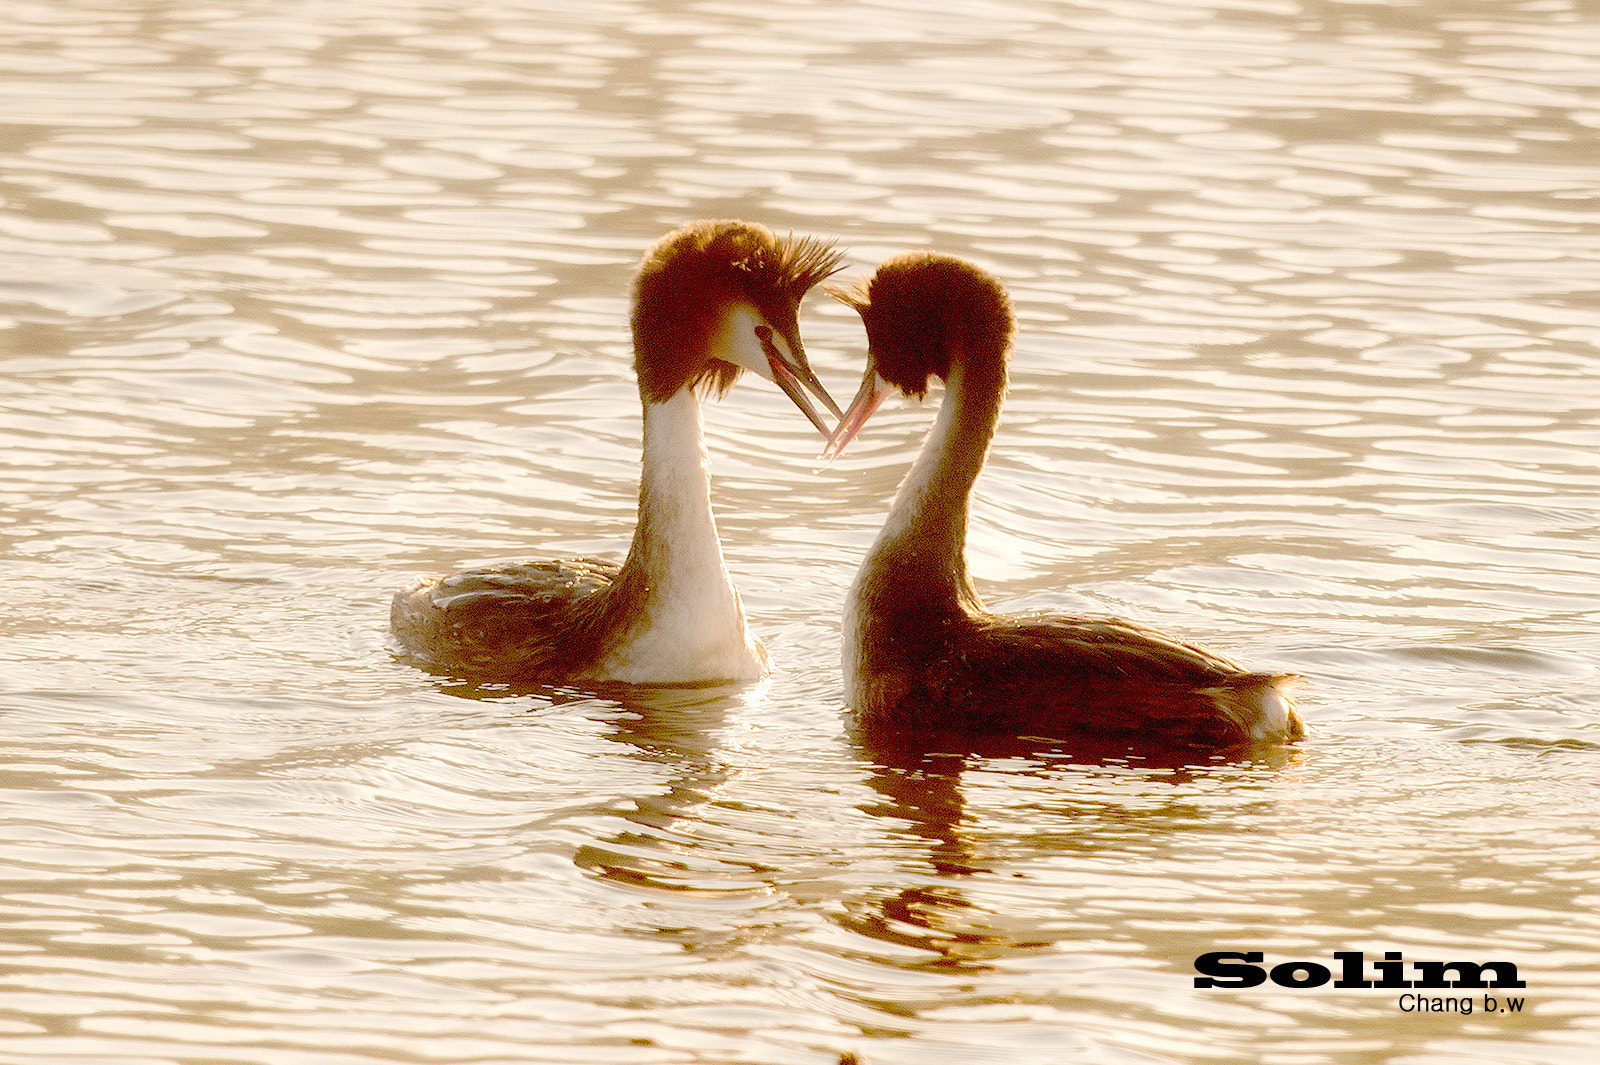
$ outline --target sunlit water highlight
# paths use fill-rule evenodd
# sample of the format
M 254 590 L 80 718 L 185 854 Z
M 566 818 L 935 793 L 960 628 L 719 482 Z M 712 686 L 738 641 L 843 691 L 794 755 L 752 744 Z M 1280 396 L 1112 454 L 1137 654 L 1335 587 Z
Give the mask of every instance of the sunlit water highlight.
M 0 51 L 0 661 L 0 826 L 0 1059 L 8 1063 L 745 1062 L 1048 1062 L 1587 1062 L 1600 1016 L 1600 790 L 1600 254 L 1595 239 L 1600 18 L 1579 0 L 983 2 L 950 6 L 688 3 L 119 4 L 11 3 Z M 856 273 L 905 249 L 932 245 L 982 262 L 1010 285 L 1023 328 L 1011 394 L 974 514 L 972 566 L 992 605 L 1117 613 L 1179 632 L 1255 665 L 1305 673 L 1310 741 L 1269 758 L 1184 767 L 1001 746 L 924 758 L 855 746 L 844 725 L 836 650 L 843 593 L 932 411 L 887 409 L 837 464 L 777 391 L 751 383 L 708 410 L 716 500 L 730 567 L 777 670 L 755 689 L 635 699 L 465 691 L 394 663 L 383 642 L 388 595 L 418 573 L 508 555 L 619 554 L 632 532 L 638 405 L 627 367 L 626 285 L 637 254 L 668 227 L 730 215 L 840 240 Z M 1194 989 L 1193 958 L 1219 948 L 1325 962 L 1337 951 L 1516 963 L 1528 985 L 1520 1014 L 1405 1013 L 1388 990 Z M 803 319 L 813 363 L 837 397 L 849 397 L 862 357 L 854 315 L 814 298 Z

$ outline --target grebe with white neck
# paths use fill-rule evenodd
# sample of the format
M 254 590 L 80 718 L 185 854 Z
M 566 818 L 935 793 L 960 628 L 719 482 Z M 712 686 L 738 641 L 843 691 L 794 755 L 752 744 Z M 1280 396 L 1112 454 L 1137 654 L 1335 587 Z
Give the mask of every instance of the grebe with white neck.
M 999 280 L 965 260 L 931 253 L 915 253 L 886 260 L 870 279 L 853 288 L 829 289 L 831 294 L 859 311 L 868 337 L 868 361 L 861 388 L 824 451 L 829 459 L 839 454 L 888 395 L 924 395 L 934 377 L 945 382 L 945 395 L 929 436 L 894 498 L 885 524 L 859 570 L 846 602 L 843 657 L 846 691 L 861 727 L 1050 737 L 1072 735 L 1161 746 L 1218 748 L 1299 739 L 1305 732 L 1290 693 L 1298 677 L 1246 670 L 1228 659 L 1128 621 L 1052 614 L 1013 616 L 986 611 L 966 570 L 965 547 L 970 497 L 998 422 L 1016 326 L 1010 300 Z
M 798 304 L 811 287 L 839 269 L 840 255 L 815 239 L 780 238 L 753 222 L 703 221 L 669 233 L 645 254 L 635 280 L 632 325 L 635 368 L 643 410 L 643 441 L 637 527 L 624 563 L 586 559 L 508 563 L 466 570 L 402 590 L 392 600 L 391 628 L 404 656 L 429 671 L 477 680 L 562 684 L 677 685 L 751 681 L 765 673 L 768 653 L 748 629 L 737 592 L 726 568 L 712 511 L 700 395 L 725 391 L 745 369 L 777 384 L 824 436 L 829 430 L 807 389 L 837 417 L 839 410 L 808 367 L 798 327 Z

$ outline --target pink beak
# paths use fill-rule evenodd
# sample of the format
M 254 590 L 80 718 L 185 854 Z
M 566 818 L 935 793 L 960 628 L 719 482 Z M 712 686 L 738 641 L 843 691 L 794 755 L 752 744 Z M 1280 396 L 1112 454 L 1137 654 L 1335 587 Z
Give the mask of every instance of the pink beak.
M 822 452 L 822 457 L 830 462 L 839 456 L 879 407 L 896 389 L 869 366 L 861 385 L 848 410 L 844 413 Z

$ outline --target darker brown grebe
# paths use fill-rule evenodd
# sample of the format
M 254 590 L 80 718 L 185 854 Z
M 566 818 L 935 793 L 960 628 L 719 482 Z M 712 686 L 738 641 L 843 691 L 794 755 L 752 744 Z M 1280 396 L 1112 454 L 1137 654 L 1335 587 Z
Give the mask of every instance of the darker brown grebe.
M 1288 690 L 1298 678 L 1288 674 L 1250 672 L 1227 659 L 1131 622 L 1060 615 L 1007 616 L 986 611 L 968 575 L 964 556 L 969 500 L 999 418 L 1015 327 L 1010 300 L 999 281 L 970 263 L 950 256 L 916 253 L 887 260 L 860 286 L 829 292 L 860 312 L 868 337 L 868 363 L 861 388 L 824 454 L 836 457 L 890 393 L 924 395 L 934 376 L 945 381 L 946 393 L 933 428 L 904 481 L 848 595 L 844 625 L 844 680 L 861 726 L 1040 736 L 1080 735 L 1168 746 L 1221 747 L 1298 739 L 1305 732 Z
M 499 564 L 423 581 L 393 597 L 390 625 L 401 649 L 410 660 L 431 671 L 474 679 L 542 683 L 686 684 L 749 681 L 766 671 L 767 652 L 748 631 L 737 592 L 726 570 L 712 511 L 699 393 L 724 391 L 746 369 L 775 382 L 824 435 L 829 431 L 804 389 L 810 389 L 836 416 L 840 412 L 808 367 L 797 322 L 798 304 L 811 287 L 838 269 L 840 255 L 816 239 L 778 238 L 763 226 L 739 221 L 703 221 L 668 234 L 645 254 L 635 281 L 632 320 L 634 363 L 643 409 L 643 441 L 638 523 L 624 563 L 584 559 Z

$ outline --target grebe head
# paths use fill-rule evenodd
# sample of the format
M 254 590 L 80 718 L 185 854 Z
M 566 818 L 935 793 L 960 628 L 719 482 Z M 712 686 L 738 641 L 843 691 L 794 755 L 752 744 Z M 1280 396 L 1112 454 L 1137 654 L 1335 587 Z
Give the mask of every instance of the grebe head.
M 859 311 L 868 338 L 868 357 L 861 387 L 828 442 L 823 455 L 830 459 L 838 456 L 885 399 L 896 392 L 921 397 L 926 393 L 933 378 L 949 379 L 953 363 L 981 354 L 992 355 L 1002 383 L 1015 329 L 1011 302 L 1001 282 L 981 268 L 954 256 L 919 251 L 884 260 L 872 277 L 851 287 L 829 286 L 828 294 Z
M 645 254 L 636 279 L 632 322 L 636 372 L 642 397 L 648 402 L 662 402 L 686 387 L 722 393 L 747 369 L 777 384 L 825 436 L 829 431 L 805 390 L 809 389 L 836 417 L 841 413 L 809 367 L 798 330 L 798 304 L 810 288 L 838 270 L 843 257 L 826 243 L 810 238 L 780 238 L 759 224 L 733 220 L 701 221 L 667 234 Z

